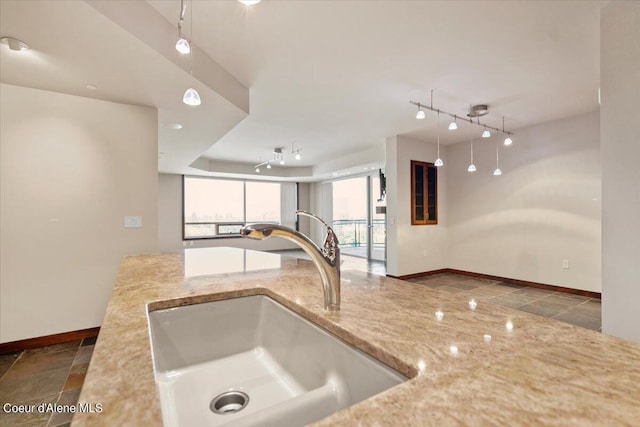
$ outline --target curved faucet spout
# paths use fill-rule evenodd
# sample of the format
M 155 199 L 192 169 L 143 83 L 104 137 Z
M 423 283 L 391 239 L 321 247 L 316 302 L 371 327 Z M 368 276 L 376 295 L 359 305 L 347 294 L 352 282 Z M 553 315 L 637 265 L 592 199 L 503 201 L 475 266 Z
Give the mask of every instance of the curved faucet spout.
M 273 224 L 249 224 L 242 228 L 240 234 L 244 237 L 261 240 L 272 237 L 280 237 L 291 241 L 295 243 L 309 255 L 320 273 L 324 295 L 324 308 L 328 310 L 340 310 L 340 254 L 337 237 L 331 228 L 327 224 L 328 234 L 323 248 L 318 247 L 313 241 L 303 234 L 290 228 L 281 225 Z M 309 213 L 309 216 L 315 217 Z

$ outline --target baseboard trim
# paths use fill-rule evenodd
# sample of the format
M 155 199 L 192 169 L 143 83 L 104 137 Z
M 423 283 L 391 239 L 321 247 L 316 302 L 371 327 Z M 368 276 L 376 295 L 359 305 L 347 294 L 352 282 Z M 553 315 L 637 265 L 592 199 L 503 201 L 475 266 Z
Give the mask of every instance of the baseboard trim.
M 58 344 L 71 341 L 99 336 L 98 335 L 100 327 L 86 329 L 38 337 L 4 343 L 0 343 L 0 355 L 44 346 Z
M 442 269 L 434 270 L 412 274 L 400 276 L 395 276 L 387 274 L 386 276 L 389 277 L 401 280 L 405 280 L 422 277 L 438 274 L 445 273 L 447 273 L 454 272 L 450 269 L 446 268 Z
M 451 273 L 469 276 L 472 277 L 492 280 L 496 280 L 519 285 L 532 287 L 588 297 L 592 298 L 601 299 L 601 293 L 597 292 L 576 289 L 559 286 L 540 283 L 522 280 L 503 277 L 485 274 L 466 271 L 448 268 L 441 269 L 401 276 L 387 276 L 392 277 L 402 280 L 424 277 L 436 274 L 445 273 Z

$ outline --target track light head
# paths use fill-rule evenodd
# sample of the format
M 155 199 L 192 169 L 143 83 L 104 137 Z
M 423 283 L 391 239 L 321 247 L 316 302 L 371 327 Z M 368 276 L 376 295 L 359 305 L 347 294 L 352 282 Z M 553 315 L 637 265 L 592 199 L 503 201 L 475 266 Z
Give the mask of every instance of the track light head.
M 470 164 L 468 167 L 467 171 L 470 172 L 475 172 L 477 169 L 475 165 L 474 164 Z
M 498 168 L 496 168 L 493 173 L 494 176 L 498 176 L 502 175 L 502 171 Z
M 457 130 L 458 128 L 457 124 L 455 120 L 452 120 L 449 125 L 448 128 L 448 130 Z
M 442 159 L 438 158 L 434 163 L 435 166 L 438 167 L 444 166 L 443 165 L 443 163 Z
M 489 130 L 485 128 L 482 134 L 483 139 L 484 138 L 488 138 L 491 137 L 491 134 Z
M 267 169 L 271 169 L 272 167 L 270 163 L 268 163 L 266 167 Z
M 426 118 L 426 113 L 419 107 L 418 106 L 418 111 L 416 115 L 416 119 L 421 120 Z
M 176 43 L 175 47 L 178 52 L 184 55 L 189 54 L 190 54 L 191 50 L 189 41 L 183 38 L 179 38 Z
M 255 171 L 256 173 L 260 173 L 260 168 L 256 168 Z
M 512 145 L 513 141 L 510 137 L 511 136 L 507 136 L 507 138 L 505 138 L 504 143 L 505 146 L 509 146 Z
M 192 88 L 188 88 L 185 92 L 183 98 L 183 103 L 184 103 L 191 106 L 197 106 L 201 105 L 201 100 L 199 94 L 196 90 Z

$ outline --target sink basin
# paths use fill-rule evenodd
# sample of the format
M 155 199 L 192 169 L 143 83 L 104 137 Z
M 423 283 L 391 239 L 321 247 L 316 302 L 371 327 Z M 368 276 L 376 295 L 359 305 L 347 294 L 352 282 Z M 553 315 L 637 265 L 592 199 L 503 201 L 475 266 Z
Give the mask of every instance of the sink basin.
M 256 295 L 148 312 L 154 368 L 165 426 L 298 426 L 316 421 L 403 382 L 407 379 L 397 372 L 346 343 L 266 296 Z

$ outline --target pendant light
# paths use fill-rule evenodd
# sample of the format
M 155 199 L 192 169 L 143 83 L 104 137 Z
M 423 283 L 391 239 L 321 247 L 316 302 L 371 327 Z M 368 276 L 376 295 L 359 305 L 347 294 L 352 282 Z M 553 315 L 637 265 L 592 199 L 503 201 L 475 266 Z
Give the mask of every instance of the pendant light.
M 421 107 L 422 106 L 418 105 L 418 111 L 416 115 L 416 119 L 420 120 L 425 119 L 426 115 L 424 111 Z
M 457 118 L 454 114 L 454 119 L 449 123 L 448 130 L 457 130 L 458 128 L 456 120 Z
M 470 142 L 471 148 L 471 161 L 469 166 L 468 167 L 467 171 L 470 172 L 475 172 L 477 169 L 473 162 L 473 140 L 472 138 Z
M 443 162 L 440 156 L 439 150 L 440 146 L 439 124 L 439 112 L 438 110 L 437 117 L 437 158 L 434 164 L 437 167 L 443 166 Z
M 504 141 L 504 145 L 506 146 L 510 146 L 513 142 L 513 141 L 508 133 L 507 135 L 506 133 L 504 130 L 504 115 L 502 118 L 503 125 L 502 128 L 503 133 L 505 133 L 506 135 L 506 137 Z
M 494 176 L 498 176 L 502 175 L 502 172 L 500 168 L 499 167 L 499 144 L 496 143 L 496 168 L 493 173 Z
M 178 25 L 178 39 L 175 46 L 176 50 L 180 53 L 184 55 L 189 54 L 191 51 L 190 44 L 188 40 L 182 36 L 182 24 L 184 20 L 184 16 L 186 11 L 186 5 L 184 1 L 185 0 L 181 0 L 181 4 L 180 15 Z
M 193 88 L 188 88 L 185 92 L 183 98 L 183 103 L 190 106 L 197 106 L 201 105 L 201 99 L 198 92 Z
M 491 133 L 490 132 L 486 127 L 486 125 L 482 134 L 483 139 L 484 138 L 488 138 L 491 137 Z
M 189 87 L 185 92 L 183 96 L 183 103 L 190 106 L 197 106 L 201 105 L 201 99 L 199 94 L 195 88 Z M 193 1 L 191 1 L 190 15 L 191 23 L 191 34 L 193 34 Z M 181 15 L 181 20 L 183 19 L 186 6 L 182 2 Z M 193 64 L 193 58 L 191 58 L 190 61 L 191 70 L 190 71 L 191 77 L 193 74 L 192 70 Z M 179 27 L 180 29 L 180 22 Z

